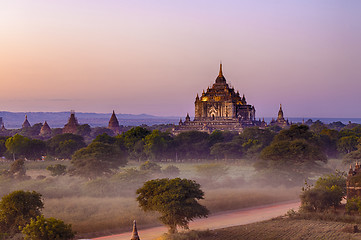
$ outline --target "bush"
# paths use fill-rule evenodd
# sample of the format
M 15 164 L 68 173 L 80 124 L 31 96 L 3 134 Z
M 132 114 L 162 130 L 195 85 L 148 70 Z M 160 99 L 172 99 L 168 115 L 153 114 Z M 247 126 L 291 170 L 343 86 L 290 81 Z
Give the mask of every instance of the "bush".
M 156 163 L 149 161 L 144 162 L 141 166 L 140 164 L 140 170 L 144 171 L 148 171 L 152 173 L 160 173 L 161 171 L 161 166 L 160 166 Z
M 38 240 L 64 240 L 73 239 L 75 236 L 75 232 L 73 232 L 70 224 L 66 224 L 62 221 L 54 218 L 46 218 L 42 215 L 36 217 L 36 220 L 32 219 L 29 225 L 23 228 L 22 233 L 25 234 L 25 239 Z
M 66 171 L 66 166 L 64 165 L 58 164 L 54 164 L 56 165 L 51 165 L 46 168 L 49 172 L 50 171 L 52 176 L 58 176 L 65 175 Z
M 361 199 L 359 197 L 355 197 L 355 198 L 348 199 L 345 207 L 347 213 L 349 213 L 349 214 L 357 212 L 361 214 Z
M 43 203 L 41 198 L 41 194 L 34 192 L 15 191 L 5 196 L 1 199 L 0 206 L 0 232 L 12 235 L 19 232 L 19 227 L 22 227 L 29 223 L 31 218 L 34 218 L 40 215 L 40 212 L 43 207 Z
M 339 172 L 334 173 L 336 174 L 330 174 L 320 178 L 317 180 L 314 188 L 306 183 L 306 187 L 303 188 L 303 192 L 300 197 L 301 199 L 301 210 L 308 211 L 324 211 L 331 207 L 335 207 L 339 206 L 342 199 L 345 195 L 346 190 L 346 186 L 345 184 L 346 180 L 344 174 Z

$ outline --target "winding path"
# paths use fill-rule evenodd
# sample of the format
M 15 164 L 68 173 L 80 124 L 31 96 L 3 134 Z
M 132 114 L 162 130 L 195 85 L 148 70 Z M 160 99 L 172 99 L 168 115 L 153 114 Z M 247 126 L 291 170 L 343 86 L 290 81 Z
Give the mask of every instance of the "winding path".
M 210 216 L 204 219 L 198 219 L 190 223 L 189 228 L 195 230 L 216 229 L 234 226 L 247 224 L 261 221 L 270 219 L 279 216 L 284 215 L 289 209 L 293 209 L 297 210 L 300 205 L 300 201 L 293 201 L 289 202 L 285 202 L 271 205 L 266 205 L 238 210 L 225 212 L 221 212 Z M 167 232 L 167 228 L 162 226 L 145 229 L 143 229 L 138 225 L 138 232 L 141 240 L 153 240 L 160 236 L 164 233 Z M 129 240 L 131 236 L 131 232 L 125 232 L 125 233 L 114 235 L 95 238 L 92 240 Z

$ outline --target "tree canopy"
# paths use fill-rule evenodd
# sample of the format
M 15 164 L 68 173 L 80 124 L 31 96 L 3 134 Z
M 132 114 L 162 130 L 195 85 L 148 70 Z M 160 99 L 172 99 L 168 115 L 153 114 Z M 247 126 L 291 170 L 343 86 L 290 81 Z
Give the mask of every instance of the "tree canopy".
M 71 163 L 73 164 L 73 173 L 80 175 L 85 177 L 92 178 L 106 174 L 110 173 L 112 170 L 125 165 L 127 161 L 125 157 L 127 155 L 120 150 L 117 146 L 100 142 L 93 142 L 86 147 L 81 149 L 74 153 L 72 157 Z
M 207 217 L 209 212 L 207 208 L 199 204 L 197 200 L 204 198 L 204 193 L 200 188 L 199 184 L 192 180 L 176 178 L 172 179 L 165 178 L 163 179 L 157 179 L 148 181 L 140 188 L 136 191 L 138 204 L 145 211 L 158 211 L 161 215 L 158 219 L 169 228 L 169 232 L 173 233 L 177 231 L 177 226 L 188 229 L 188 223 L 196 218 Z
M 35 218 L 41 214 L 41 209 L 43 208 L 43 204 L 42 199 L 40 194 L 34 191 L 32 192 L 19 191 L 15 191 L 11 193 L 2 197 L 0 204 L 0 232 L 5 233 L 12 235 L 18 232 L 20 232 L 19 227 L 23 227 L 30 222 L 31 218 Z
M 22 233 L 25 234 L 25 239 L 34 240 L 67 240 L 75 238 L 75 231 L 74 233 L 70 224 L 66 224 L 61 220 L 53 218 L 46 218 L 42 215 L 35 218 L 37 219 L 31 219 L 30 223 L 23 228 Z

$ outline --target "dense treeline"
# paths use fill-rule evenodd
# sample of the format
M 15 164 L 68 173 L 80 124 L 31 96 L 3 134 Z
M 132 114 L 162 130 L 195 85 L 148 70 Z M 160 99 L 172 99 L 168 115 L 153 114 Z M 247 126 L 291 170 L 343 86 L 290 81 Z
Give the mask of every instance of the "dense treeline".
M 126 164 L 128 160 L 143 161 L 147 160 L 158 161 L 197 161 L 213 159 L 253 159 L 257 160 L 255 167 L 260 170 L 273 169 L 281 170 L 286 166 L 300 172 L 305 167 L 311 167 L 320 162 L 327 162 L 328 158 L 342 157 L 347 161 L 361 160 L 361 125 L 353 124 L 344 125 L 339 122 L 326 125 L 318 120 L 310 125 L 293 125 L 276 133 L 276 128 L 261 129 L 257 127 L 247 128 L 241 133 L 215 131 L 210 134 L 196 131 L 184 132 L 174 136 L 167 131 L 153 130 L 143 126 L 135 127 L 117 136 L 112 136 L 105 132 L 96 136 L 89 144 L 82 135 L 66 134 L 58 134 L 46 141 L 31 138 L 17 134 L 11 137 L 0 137 L 0 155 L 10 160 L 23 159 L 33 160 L 42 158 L 57 159 L 72 159 L 73 173 L 80 175 L 88 175 L 89 171 L 84 169 L 96 169 L 101 173 L 110 173 L 111 169 L 115 169 Z

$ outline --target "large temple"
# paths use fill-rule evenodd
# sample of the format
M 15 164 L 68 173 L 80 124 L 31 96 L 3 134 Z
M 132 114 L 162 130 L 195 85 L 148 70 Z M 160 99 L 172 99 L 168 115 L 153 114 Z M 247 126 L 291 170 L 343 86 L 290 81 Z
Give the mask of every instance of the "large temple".
M 184 121 L 181 119 L 178 125 L 173 129 L 173 133 L 177 134 L 184 131 L 189 131 L 193 130 L 202 131 L 210 133 L 216 130 L 242 132 L 245 127 L 260 125 L 260 122 L 255 120 L 255 109 L 253 105 L 248 104 L 244 95 L 241 97 L 240 93 L 228 85 L 226 79 L 223 74 L 222 68 L 222 64 L 220 64 L 219 74 L 211 88 L 208 88 L 206 92 L 203 91 L 202 96 L 197 95 L 195 101 L 195 116 L 193 121 L 191 121 L 188 113 Z

